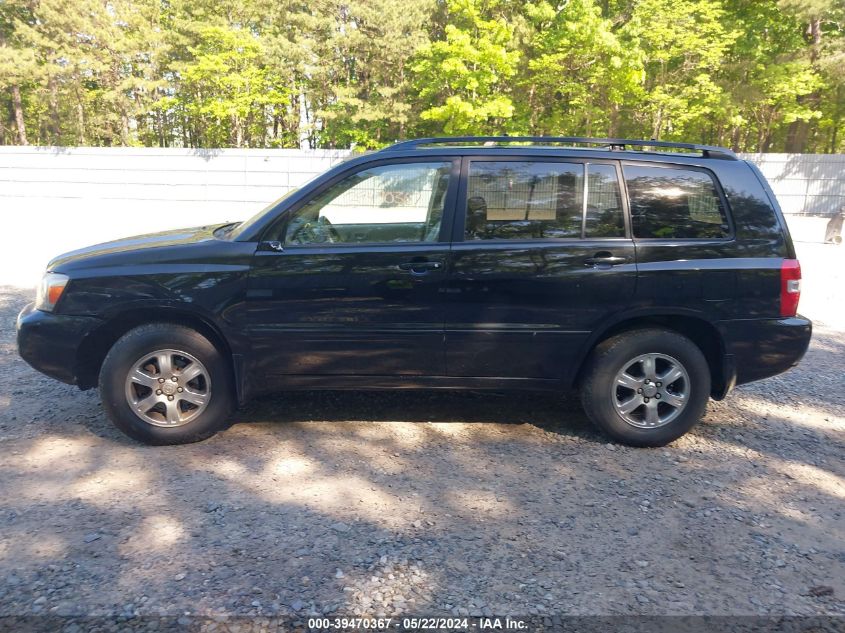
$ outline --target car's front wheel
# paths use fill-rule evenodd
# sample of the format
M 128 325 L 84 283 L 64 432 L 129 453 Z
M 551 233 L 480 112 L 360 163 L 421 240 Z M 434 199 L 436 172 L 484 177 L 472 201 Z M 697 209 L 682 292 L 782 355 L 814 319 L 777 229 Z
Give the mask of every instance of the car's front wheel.
M 224 357 L 213 343 L 197 331 L 177 324 L 156 323 L 141 326 L 129 331 L 114 344 L 104 360 L 99 377 L 99 390 L 106 413 L 117 428 L 136 440 L 153 445 L 183 444 L 206 439 L 224 427 L 233 403 L 230 376 Z
M 627 331 L 609 338 L 598 345 L 589 359 L 581 385 L 582 403 L 589 418 L 601 429 L 616 440 L 633 446 L 652 447 L 665 445 L 689 431 L 703 416 L 710 393 L 711 383 L 709 367 L 703 353 L 693 341 L 674 331 L 654 328 Z

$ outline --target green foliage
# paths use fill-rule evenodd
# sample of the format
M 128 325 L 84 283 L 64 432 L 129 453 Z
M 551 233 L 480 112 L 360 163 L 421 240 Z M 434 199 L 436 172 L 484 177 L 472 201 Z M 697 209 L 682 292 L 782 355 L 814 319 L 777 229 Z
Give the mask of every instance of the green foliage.
M 645 96 L 641 111 L 633 115 L 634 121 L 650 128 L 648 136 L 655 139 L 668 138 L 675 140 L 688 137 L 692 130 L 700 129 L 702 123 L 712 118 L 723 102 L 723 91 L 717 79 L 720 68 L 739 33 L 728 19 L 721 0 L 641 0 L 633 11 L 632 18 L 620 32 L 629 46 L 649 54 L 643 55 Z
M 620 111 L 623 106 L 631 107 L 641 103 L 643 94 L 641 85 L 643 69 L 641 56 L 636 49 L 626 45 L 614 31 L 612 22 L 604 17 L 592 0 L 573 0 L 558 6 L 543 0 L 526 6 L 530 31 L 523 56 L 526 62 L 522 75 L 519 111 L 524 119 L 521 127 L 534 133 L 566 134 L 574 129 L 586 135 L 601 134 L 615 135 L 619 133 Z
M 342 147 L 377 148 L 401 138 L 440 134 L 543 134 L 646 137 L 710 142 L 750 151 L 845 151 L 845 4 L 838 0 L 322 0 L 318 3 L 297 0 L 0 0 L 0 143 L 221 147 Z
M 213 147 L 230 145 L 243 146 L 246 139 L 261 138 L 264 119 L 253 115 L 261 112 L 268 105 L 288 99 L 288 91 L 284 85 L 279 85 L 261 62 L 261 46 L 257 38 L 245 29 L 226 26 L 199 25 L 193 34 L 195 43 L 187 47 L 189 57 L 184 61 L 177 61 L 170 65 L 176 90 L 173 95 L 162 97 L 154 106 L 163 112 L 176 111 L 193 124 L 191 133 L 200 145 Z
M 502 128 L 503 122 L 513 116 L 514 110 L 507 83 L 515 75 L 520 53 L 513 49 L 513 33 L 501 11 L 501 4 L 493 0 L 447 0 L 447 21 L 442 39 L 428 42 L 421 49 L 411 66 L 422 109 L 421 120 L 435 123 L 433 130 L 458 135 L 494 133 Z

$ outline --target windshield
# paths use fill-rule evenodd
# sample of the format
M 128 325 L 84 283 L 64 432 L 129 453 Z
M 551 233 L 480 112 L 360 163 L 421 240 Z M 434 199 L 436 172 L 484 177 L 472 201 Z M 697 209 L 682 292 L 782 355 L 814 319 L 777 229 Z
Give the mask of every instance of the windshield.
M 282 201 L 289 197 L 295 192 L 299 190 L 296 186 L 279 198 L 267 205 L 247 220 L 233 225 L 233 228 L 222 236 L 226 239 L 235 240 L 248 228 Z

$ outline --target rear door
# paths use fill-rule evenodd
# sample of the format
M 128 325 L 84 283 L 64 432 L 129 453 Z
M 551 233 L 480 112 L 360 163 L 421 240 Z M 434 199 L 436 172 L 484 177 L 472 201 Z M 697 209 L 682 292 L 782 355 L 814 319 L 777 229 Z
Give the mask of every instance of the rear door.
M 456 197 L 460 160 L 443 157 L 426 159 L 397 159 L 369 163 L 335 178 L 298 206 L 287 211 L 264 238 L 255 257 L 247 294 L 249 330 L 258 375 L 361 375 L 394 377 L 398 375 L 445 375 L 443 336 L 445 309 L 443 304 L 451 212 Z
M 634 248 L 629 232 L 620 182 L 622 173 L 617 161 L 583 161 L 549 158 L 480 156 L 464 158 L 454 231 L 446 317 L 446 366 L 450 376 L 561 379 L 570 377 L 581 346 L 596 324 L 626 307 L 635 290 L 636 272 Z

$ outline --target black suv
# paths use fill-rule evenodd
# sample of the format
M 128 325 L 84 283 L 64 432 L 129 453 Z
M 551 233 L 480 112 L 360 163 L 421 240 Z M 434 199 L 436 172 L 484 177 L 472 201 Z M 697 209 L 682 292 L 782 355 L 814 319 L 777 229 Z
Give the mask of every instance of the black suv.
M 36 300 L 17 318 L 20 356 L 43 373 L 86 390 L 97 385 L 111 421 L 132 438 L 155 445 L 201 441 L 223 428 L 233 407 L 257 392 L 277 389 L 506 388 L 557 390 L 578 388 L 588 416 L 613 439 L 636 446 L 660 446 L 680 437 L 702 417 L 708 398 L 723 399 L 733 386 L 779 374 L 798 363 L 809 345 L 812 323 L 796 314 L 801 274 L 787 228 L 772 191 L 756 167 L 723 148 L 647 141 L 545 137 L 474 137 L 412 140 L 345 162 L 276 202 L 246 222 L 171 231 L 112 242 L 63 255 L 50 262 Z

